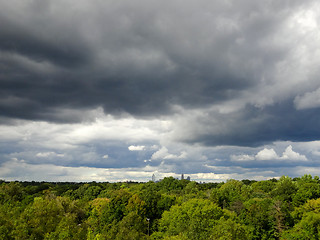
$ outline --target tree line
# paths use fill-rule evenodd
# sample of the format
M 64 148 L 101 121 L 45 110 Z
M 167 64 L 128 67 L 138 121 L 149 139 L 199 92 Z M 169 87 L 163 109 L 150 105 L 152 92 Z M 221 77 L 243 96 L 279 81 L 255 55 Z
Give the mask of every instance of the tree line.
M 155 239 L 180 239 L 184 240 L 195 239 L 203 240 L 212 239 L 289 239 L 320 239 L 320 181 L 318 176 L 305 175 L 297 178 L 283 176 L 279 179 L 273 179 L 260 181 L 246 180 L 241 181 L 232 179 L 219 183 L 199 183 L 183 179 L 179 180 L 169 176 L 158 182 L 139 183 L 135 182 L 101 183 L 93 182 L 89 183 L 10 182 L 0 181 L 0 239 L 84 239 L 88 240 L 111 239 Z

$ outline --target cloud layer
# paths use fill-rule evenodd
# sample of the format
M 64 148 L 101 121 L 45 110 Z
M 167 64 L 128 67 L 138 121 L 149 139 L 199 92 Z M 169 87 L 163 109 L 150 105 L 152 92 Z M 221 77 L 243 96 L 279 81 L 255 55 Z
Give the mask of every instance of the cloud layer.
M 219 174 L 235 174 L 239 176 L 266 176 L 278 176 L 283 173 L 274 168 L 288 164 L 293 168 L 299 164 L 306 167 L 317 166 L 318 141 L 320 134 L 320 96 L 319 67 L 320 62 L 319 33 L 320 6 L 317 1 L 264 2 L 250 1 L 206 1 L 197 2 L 176 0 L 160 2 L 152 0 L 124 1 L 64 1 L 13 1 L 0 3 L 0 164 L 10 166 L 12 159 L 24 160 L 26 164 L 50 164 L 65 167 L 140 169 L 151 166 L 153 171 L 178 174 L 185 172 L 192 174 L 207 174 L 217 170 Z M 0 177 L 9 178 L 11 174 Z
M 282 154 L 282 156 L 278 155 L 273 148 L 265 148 L 257 153 L 255 156 L 251 155 L 233 155 L 231 156 L 231 160 L 236 161 L 254 161 L 252 160 L 261 161 L 278 161 L 276 160 L 285 161 L 307 161 L 306 155 L 302 155 L 294 151 L 293 150 L 291 145 L 289 145 Z

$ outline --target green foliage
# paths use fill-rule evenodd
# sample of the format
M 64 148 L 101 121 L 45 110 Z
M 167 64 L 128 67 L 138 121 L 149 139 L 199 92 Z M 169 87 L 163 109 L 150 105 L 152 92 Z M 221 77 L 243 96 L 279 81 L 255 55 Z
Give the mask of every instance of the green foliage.
M 0 203 L 16 201 L 21 201 L 23 198 L 24 192 L 22 186 L 19 182 L 12 182 L 8 183 L 2 183 L 0 186 Z
M 193 181 L 181 180 L 170 177 L 158 182 L 138 183 L 131 182 L 109 183 L 78 183 L 10 182 L 0 181 L 0 239 L 85 239 L 89 240 L 116 239 L 241 239 L 320 239 L 320 178 L 309 175 L 305 175 L 298 178 L 282 177 L 278 180 L 274 179 L 263 181 L 244 180 L 240 181 L 231 179 L 223 183 L 198 183 Z
M 146 211 L 146 216 L 152 220 L 150 221 L 152 221 L 161 217 L 162 212 L 158 207 L 158 202 L 159 202 L 161 198 L 161 194 L 157 189 L 154 183 L 150 183 L 152 184 L 146 186 L 139 195 L 141 199 L 145 202 L 146 206 L 145 205 Z
M 245 240 L 249 239 L 249 231 L 248 227 L 233 220 L 235 219 L 222 217 L 217 222 L 215 227 L 211 229 L 210 235 L 209 239 L 219 240 L 223 240 L 227 239 L 232 240 Z
M 265 199 L 255 198 L 249 200 L 244 204 L 244 208 L 240 216 L 240 217 L 245 224 L 250 227 L 250 239 L 271 239 L 271 235 L 273 234 L 272 216 L 270 212 L 272 204 L 272 200 L 268 198 Z
M 12 220 L 18 219 L 20 215 L 22 210 L 19 204 L 9 203 L 2 203 L 4 204 L 0 204 L 0 239 L 14 239 L 14 234 L 12 234 L 15 228 L 15 222 Z
M 310 240 L 315 240 L 320 238 L 320 197 L 319 199 L 307 201 L 304 205 L 297 208 L 295 210 L 292 214 L 294 217 L 296 223 L 292 228 L 288 230 L 282 235 L 282 239 L 286 239 L 291 240 L 295 239 Z
M 282 176 L 276 184 L 275 188 L 271 191 L 271 196 L 282 201 L 291 202 L 298 189 L 297 184 L 294 182 L 293 182 L 291 178 L 286 176 Z
M 300 178 L 296 178 L 296 184 L 298 185 L 298 189 L 296 193 L 293 198 L 293 203 L 296 207 L 297 206 L 304 204 L 308 199 L 315 199 L 320 197 L 320 186 L 319 179 L 313 179 L 311 175 L 305 175 Z
M 67 198 L 61 197 L 55 197 L 51 199 L 48 198 L 36 197 L 33 203 L 27 206 L 21 214 L 18 220 L 18 225 L 13 232 L 21 239 L 41 239 L 48 238 L 51 236 L 55 236 L 56 240 L 58 235 L 54 235 L 54 232 L 67 234 L 71 240 L 73 235 L 78 235 L 80 231 L 78 231 L 78 222 L 80 222 L 84 214 L 79 205 L 75 202 Z M 74 224 L 69 224 L 72 222 Z
M 188 182 L 189 181 L 183 180 L 181 180 L 181 181 L 172 177 L 167 177 L 165 178 L 157 184 L 161 192 L 166 192 L 179 193 Z
M 268 180 L 269 181 L 259 181 L 252 184 L 253 193 L 255 196 L 256 197 L 263 197 L 261 198 L 268 196 L 271 191 L 275 188 L 276 183 L 272 181 Z
M 89 201 L 94 199 L 97 198 L 100 193 L 102 189 L 102 188 L 94 183 L 92 184 L 84 184 L 82 185 L 77 189 L 73 191 L 68 191 L 65 195 L 70 197 L 73 199 L 82 199 L 86 201 Z
M 111 200 L 101 209 L 101 219 L 102 223 L 101 224 L 109 225 L 113 223 L 114 221 L 117 222 L 121 221 L 124 216 L 126 212 L 126 207 L 128 204 L 129 200 L 131 197 L 131 193 L 130 193 L 126 190 L 120 189 L 122 190 L 116 190 L 113 197 L 109 199 Z
M 282 235 L 282 239 L 295 240 L 318 240 L 320 237 L 320 214 L 315 214 L 317 213 L 309 212 L 311 213 L 306 213 L 303 217 L 301 221 L 300 221 L 291 229 L 286 232 Z
M 181 234 L 188 239 L 208 239 L 210 233 L 210 229 L 216 224 L 216 220 L 219 220 L 224 214 L 223 210 L 209 200 L 197 199 L 192 199 L 179 206 L 173 206 L 169 211 L 165 211 L 159 223 L 159 231 L 165 232 L 165 236 L 173 236 Z
M 249 186 L 244 185 L 241 181 L 233 180 L 235 179 L 230 179 L 219 188 L 215 189 L 212 190 L 210 198 L 222 208 L 229 208 L 236 202 L 242 202 L 247 198 L 251 191 L 251 187 Z
M 185 194 L 197 194 L 199 191 L 198 187 L 198 183 L 197 183 L 194 181 L 190 181 L 186 186 L 184 189 Z

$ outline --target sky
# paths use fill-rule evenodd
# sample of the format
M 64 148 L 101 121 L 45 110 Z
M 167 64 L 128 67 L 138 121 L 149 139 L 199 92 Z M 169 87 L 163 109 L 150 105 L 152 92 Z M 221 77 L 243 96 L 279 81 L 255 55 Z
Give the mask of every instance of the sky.
M 28 181 L 97 181 L 101 182 L 130 181 L 149 181 L 154 173 L 157 179 L 169 176 L 179 177 L 183 174 L 197 181 L 224 181 L 228 179 L 249 179 L 262 180 L 283 176 L 298 177 L 305 174 L 320 175 L 320 2 L 313 0 L 268 1 L 240 0 L 219 1 L 215 0 L 186 1 L 178 0 L 163 1 L 147 0 L 79 0 L 75 1 L 67 0 L 0 0 L 0 179 Z

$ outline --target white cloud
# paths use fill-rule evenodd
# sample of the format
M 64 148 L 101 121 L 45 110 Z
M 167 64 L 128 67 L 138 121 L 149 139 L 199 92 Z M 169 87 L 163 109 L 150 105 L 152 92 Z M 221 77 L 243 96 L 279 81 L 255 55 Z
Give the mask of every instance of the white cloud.
M 255 157 L 258 160 L 272 160 L 279 159 L 279 157 L 275 151 L 275 150 L 271 148 L 271 149 L 264 148 L 264 149 L 257 153 Z
M 106 154 L 101 158 L 106 159 L 110 158 L 109 157 L 109 156 L 110 155 Z
M 142 145 L 138 146 L 136 146 L 132 145 L 127 148 L 131 151 L 141 151 L 145 150 L 145 146 Z
M 250 161 L 255 159 L 255 157 L 251 155 L 243 154 L 245 155 L 231 155 L 230 157 L 232 161 Z
M 67 167 L 50 164 L 30 164 L 18 159 L 13 159 L 1 165 L 0 172 L 0 178 L 4 178 L 7 180 L 20 180 L 51 181 L 73 181 L 77 182 L 94 181 L 102 182 L 107 181 L 113 182 L 130 180 L 137 181 L 147 181 L 151 180 L 152 174 L 156 174 L 157 179 L 161 179 L 172 176 L 176 178 L 180 178 L 181 174 L 178 174 L 172 171 L 156 167 L 147 166 L 142 168 L 104 168 L 82 167 Z M 216 181 L 223 181 L 231 178 L 240 179 L 249 178 L 244 174 L 232 174 L 210 173 L 195 173 L 191 174 L 186 174 L 186 176 L 190 176 L 192 180 L 209 182 Z M 262 176 L 258 176 L 261 178 L 266 178 Z
M 249 172 L 239 173 L 224 174 L 208 173 L 202 173 L 190 174 L 191 180 L 201 181 L 208 182 L 218 182 L 225 181 L 229 179 L 243 180 L 244 179 L 264 180 L 270 179 L 275 177 L 274 172 L 270 171 L 252 172 L 247 171 Z M 248 169 L 243 169 L 246 170 Z
M 296 167 L 292 169 L 292 173 L 290 174 L 294 174 L 296 176 L 301 176 L 305 174 L 310 174 L 314 176 L 319 176 L 320 168 L 320 167 L 315 167 L 315 166 L 313 167 L 299 166 L 297 167 Z
M 293 151 L 291 145 L 289 145 L 283 153 L 282 157 L 280 159 L 290 160 L 295 161 L 307 161 L 307 159 L 305 155 L 302 155 L 298 153 Z
M 39 157 L 46 157 L 50 156 L 53 152 L 45 152 L 43 153 L 37 153 L 36 156 Z
M 40 152 L 35 155 L 40 158 L 55 157 L 61 157 L 59 158 L 66 156 L 63 154 L 58 154 L 54 152 Z
M 187 152 L 184 151 L 180 152 L 180 155 L 176 155 L 176 154 L 169 153 L 168 149 L 165 147 L 163 147 L 157 151 L 156 152 L 152 154 L 151 158 L 152 160 L 161 159 L 183 159 L 187 158 L 188 155 Z
M 289 145 L 282 154 L 282 156 L 278 155 L 273 148 L 265 148 L 257 153 L 256 155 L 249 155 L 245 154 L 241 155 L 231 155 L 230 157 L 231 161 L 250 161 L 254 160 L 261 161 L 284 160 L 297 161 L 307 161 L 307 157 L 294 151 L 293 152 L 292 145 Z
M 157 145 L 153 145 L 149 148 L 152 150 L 156 150 L 160 147 Z
M 156 141 L 160 139 L 162 135 L 169 131 L 170 131 L 170 121 L 164 120 L 143 120 L 130 117 L 119 119 L 117 119 L 109 115 L 100 116 L 97 109 L 96 121 L 89 123 L 65 124 L 58 124 L 39 121 L 20 121 L 18 125 L 0 125 L 0 132 L 3 133 L 0 140 L 11 142 L 17 142 L 27 148 L 36 146 L 41 148 L 61 150 L 62 149 L 71 149 L 83 144 L 97 140 L 112 141 L 126 141 L 130 143 L 137 141 Z
M 11 181 L 15 180 L 26 181 L 63 181 L 86 182 L 94 181 L 103 182 L 108 181 L 112 182 L 123 181 L 147 181 L 151 180 L 152 174 L 156 173 L 158 178 L 162 178 L 171 176 L 178 177 L 181 175 L 155 167 L 148 166 L 141 168 L 105 168 L 83 167 L 68 167 L 51 164 L 30 164 L 20 159 L 14 158 L 9 161 L 3 163 L 0 168 L 0 179 L 5 179 Z

